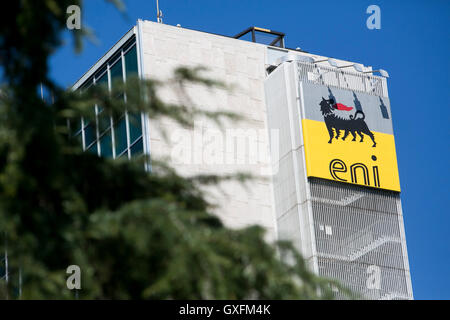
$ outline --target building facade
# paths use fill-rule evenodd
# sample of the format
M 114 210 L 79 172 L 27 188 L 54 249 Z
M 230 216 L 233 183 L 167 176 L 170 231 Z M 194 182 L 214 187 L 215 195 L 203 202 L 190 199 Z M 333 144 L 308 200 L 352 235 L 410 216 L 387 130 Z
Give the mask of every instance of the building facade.
M 207 189 L 211 201 L 217 205 L 216 213 L 229 227 L 242 227 L 257 223 L 266 229 L 267 240 L 291 240 L 306 259 L 311 269 L 319 275 L 336 279 L 366 299 L 413 299 L 400 196 L 400 190 L 390 105 L 385 77 L 375 76 L 371 67 L 284 48 L 284 39 L 278 38 L 265 44 L 242 40 L 146 21 L 140 21 L 79 79 L 72 89 L 79 90 L 104 82 L 113 87 L 115 80 L 124 81 L 133 73 L 147 79 L 169 80 L 177 66 L 206 66 L 206 76 L 232 85 L 232 89 L 212 89 L 190 84 L 186 90 L 198 108 L 207 111 L 231 111 L 246 118 L 242 122 L 226 122 L 225 128 L 218 128 L 215 122 L 206 118 L 197 119 L 193 128 L 184 128 L 170 119 L 154 120 L 146 116 L 126 113 L 118 119 L 103 115 L 100 107 L 96 105 L 97 122 L 104 121 L 106 125 L 101 126 L 81 120 L 70 125 L 73 135 L 79 138 L 85 150 L 110 158 L 130 157 L 142 153 L 155 157 L 167 156 L 179 173 L 187 176 L 201 173 L 227 174 L 246 171 L 258 178 L 244 185 L 235 181 L 223 182 L 218 189 Z M 180 103 L 180 96 L 169 87 L 162 89 L 161 95 L 165 102 Z M 171 133 L 166 139 L 160 130 Z

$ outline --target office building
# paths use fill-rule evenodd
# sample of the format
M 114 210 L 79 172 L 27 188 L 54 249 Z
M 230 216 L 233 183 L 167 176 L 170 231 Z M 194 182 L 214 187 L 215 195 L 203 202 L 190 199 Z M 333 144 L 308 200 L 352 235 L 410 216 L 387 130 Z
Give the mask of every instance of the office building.
M 103 57 L 76 82 L 73 89 L 78 90 L 104 82 L 111 87 L 115 78 L 126 82 L 128 75 L 137 74 L 142 78 L 164 80 L 171 79 L 174 68 L 203 66 L 207 68 L 205 76 L 232 85 L 232 90 L 222 88 L 212 89 L 199 85 L 188 85 L 186 90 L 198 108 L 207 111 L 229 110 L 246 118 L 242 122 L 227 121 L 224 128 L 219 128 L 211 119 L 199 118 L 193 128 L 184 128 L 169 119 L 152 119 L 143 114 L 138 115 L 125 112 L 119 120 L 104 116 L 100 107 L 95 106 L 98 119 L 107 123 L 99 133 L 97 125 L 81 120 L 70 128 L 74 135 L 79 137 L 86 151 L 113 158 L 128 157 L 143 153 L 155 158 L 168 155 L 174 168 L 183 175 L 249 172 L 258 178 L 243 185 L 234 181 L 221 184 L 221 190 L 208 189 L 208 196 L 217 206 L 215 213 L 230 227 L 241 227 L 257 223 L 265 228 L 268 242 L 278 239 L 291 240 L 316 274 L 336 279 L 363 297 L 369 299 L 413 299 L 403 220 L 391 108 L 387 88 L 387 73 L 361 64 L 314 54 L 298 49 L 285 49 L 284 34 L 261 28 L 249 28 L 234 38 L 146 21 L 139 20 Z M 165 102 L 180 103 L 180 97 L 173 88 L 167 87 L 160 92 Z M 167 139 L 162 136 L 161 128 L 170 133 Z

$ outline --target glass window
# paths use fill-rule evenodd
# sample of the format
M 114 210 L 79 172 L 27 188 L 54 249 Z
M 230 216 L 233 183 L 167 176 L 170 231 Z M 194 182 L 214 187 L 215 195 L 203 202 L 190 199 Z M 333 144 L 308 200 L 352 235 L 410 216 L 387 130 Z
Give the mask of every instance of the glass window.
M 90 78 L 79 87 L 80 92 L 84 92 L 83 91 L 88 89 L 93 83 L 93 78 Z
M 108 74 L 106 71 L 100 78 L 96 79 L 96 85 L 100 85 L 105 86 L 106 90 L 108 87 Z M 98 106 L 98 111 L 99 113 L 104 109 L 101 106 Z
M 142 137 L 132 145 L 130 149 L 131 153 L 131 156 L 134 156 L 139 155 L 143 153 L 143 141 Z
M 112 141 L 111 130 L 108 130 L 100 139 L 100 146 L 101 156 L 108 158 L 112 158 L 113 153 L 112 152 Z
M 97 143 L 94 143 L 88 150 L 88 152 L 98 155 Z
M 84 132 L 84 146 L 87 151 L 92 153 L 99 154 L 103 157 L 112 158 L 114 153 L 117 158 L 122 157 L 128 158 L 128 154 L 136 155 L 143 154 L 143 138 L 141 113 L 133 114 L 129 114 L 127 118 L 122 114 L 119 119 L 112 115 L 111 112 L 107 112 L 101 105 L 97 105 L 97 114 L 95 124 L 93 118 L 84 119 L 84 127 L 81 120 L 70 120 L 70 129 L 73 136 L 79 139 L 82 137 L 82 132 Z M 114 53 L 113 57 L 96 71 L 97 72 L 79 87 L 79 91 L 83 91 L 90 87 L 94 82 L 95 78 L 95 85 L 104 85 L 107 89 L 109 84 L 111 89 L 115 90 L 115 99 L 125 99 L 124 92 L 118 92 L 114 86 L 123 83 L 124 76 L 129 77 L 138 75 L 138 64 L 136 44 L 134 39 L 125 44 L 122 49 Z M 113 137 L 115 142 L 113 146 Z M 113 129 L 111 125 L 113 122 Z
M 123 81 L 123 77 L 122 62 L 120 58 L 110 69 L 111 78 L 112 86 L 112 88 L 114 84 L 118 82 L 120 83 Z
M 72 136 L 74 136 L 80 133 L 81 127 L 81 120 L 79 119 L 77 120 L 71 120 L 70 123 L 70 127 Z
M 92 125 L 88 125 L 85 129 L 85 143 L 86 147 L 89 147 L 96 139 L 96 134 L 95 129 Z
M 126 152 L 122 154 L 119 158 L 120 159 L 127 159 L 128 157 L 128 153 Z
M 141 118 L 140 114 L 131 114 L 131 112 L 128 116 L 129 120 L 130 136 L 130 144 L 133 144 L 138 138 L 142 136 L 142 129 Z
M 101 77 L 104 72 L 106 72 L 107 68 L 106 64 L 105 66 L 104 64 L 96 73 L 95 77 L 96 79 L 97 84 L 99 81 L 98 79 Z
M 126 77 L 133 76 L 137 76 L 138 72 L 137 57 L 136 46 L 134 45 L 125 55 L 125 61 Z
M 100 77 L 101 78 L 96 79 L 96 85 L 106 85 L 107 87 L 108 81 L 108 76 L 106 72 Z
M 125 117 L 122 117 L 115 125 L 114 127 L 115 139 L 116 155 L 119 156 L 123 151 L 127 149 L 127 135 Z
M 111 120 L 110 116 L 107 112 L 99 111 L 98 119 L 98 123 L 99 133 L 102 134 L 103 132 L 111 127 Z
M 121 59 L 121 55 L 122 51 L 120 50 L 118 50 L 118 51 L 114 53 L 114 54 L 109 60 L 109 62 L 110 66 L 120 59 Z

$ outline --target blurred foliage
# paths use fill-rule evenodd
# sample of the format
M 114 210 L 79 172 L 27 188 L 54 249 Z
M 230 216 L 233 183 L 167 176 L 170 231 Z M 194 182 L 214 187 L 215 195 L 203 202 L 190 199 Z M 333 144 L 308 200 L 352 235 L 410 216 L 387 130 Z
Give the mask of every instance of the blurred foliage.
M 152 161 L 152 173 L 144 171 L 144 156 L 131 161 L 109 160 L 82 151 L 78 142 L 71 139 L 67 127 L 67 120 L 93 117 L 93 105 L 97 103 L 113 114 L 123 113 L 125 105 L 104 87 L 96 86 L 80 94 L 63 90 L 48 78 L 48 58 L 59 47 L 66 22 L 66 8 L 70 5 L 81 5 L 79 0 L 22 0 L 9 2 L 7 10 L 1 10 L 0 29 L 0 58 L 2 77 L 0 92 L 0 226 L 3 252 L 6 241 L 9 255 L 9 282 L 1 281 L 0 294 L 2 298 L 19 298 L 19 273 L 22 284 L 21 299 L 73 299 L 74 293 L 66 288 L 66 268 L 70 265 L 80 265 L 82 272 L 82 289 L 79 293 L 80 299 L 193 299 L 200 298 L 229 299 L 304 299 L 331 298 L 333 283 L 317 277 L 308 271 L 303 260 L 289 243 L 268 244 L 264 240 L 262 228 L 254 226 L 238 230 L 227 229 L 211 212 L 212 208 L 205 198 L 200 185 L 217 183 L 223 179 L 248 179 L 245 174 L 230 177 L 202 176 L 185 179 L 164 163 Z M 171 105 L 162 101 L 157 93 L 162 83 L 148 80 L 130 79 L 126 85 L 117 85 L 114 90 L 127 93 L 127 110 L 146 113 L 153 119 L 168 117 L 185 126 L 192 126 L 194 117 L 205 116 L 214 120 L 220 125 L 223 119 L 239 120 L 237 115 L 224 112 L 205 112 L 194 107 L 183 89 L 187 82 L 213 87 L 224 87 L 221 83 L 202 77 L 202 69 L 179 68 L 170 84 L 178 89 L 186 104 Z M 42 84 L 54 95 L 51 103 L 41 99 L 37 89 Z M 74 31 L 76 43 L 81 44 L 83 32 Z M 123 8 L 120 1 L 112 1 L 119 9 Z

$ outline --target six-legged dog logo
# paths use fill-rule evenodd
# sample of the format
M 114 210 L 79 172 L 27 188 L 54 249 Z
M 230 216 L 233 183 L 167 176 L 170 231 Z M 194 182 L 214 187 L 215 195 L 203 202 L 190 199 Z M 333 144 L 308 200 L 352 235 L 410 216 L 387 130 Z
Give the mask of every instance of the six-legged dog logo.
M 345 140 L 350 133 L 351 133 L 353 137 L 352 141 L 356 141 L 356 134 L 360 135 L 360 142 L 363 142 L 364 138 L 364 134 L 369 136 L 373 142 L 372 148 L 377 146 L 374 138 L 374 134 L 370 131 L 365 121 L 365 115 L 363 111 L 357 110 L 354 115 L 347 117 L 337 114 L 336 110 L 340 110 L 349 111 L 353 109 L 352 107 L 348 107 L 342 104 L 336 102 L 332 99 L 325 100 L 322 96 L 322 100 L 319 104 L 330 138 L 328 142 L 331 144 L 334 137 L 337 139 L 340 137 L 340 131 L 344 129 L 344 134 L 341 140 Z M 336 130 L 336 136 L 333 135 Z

